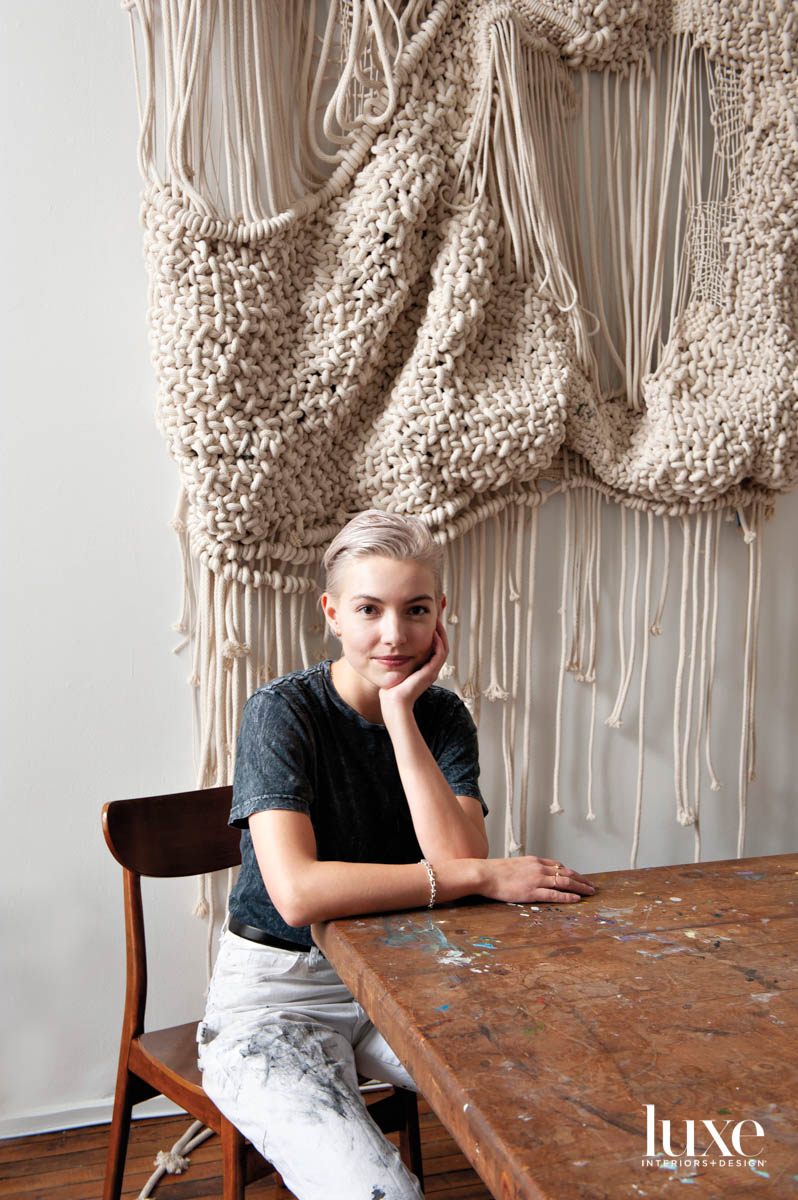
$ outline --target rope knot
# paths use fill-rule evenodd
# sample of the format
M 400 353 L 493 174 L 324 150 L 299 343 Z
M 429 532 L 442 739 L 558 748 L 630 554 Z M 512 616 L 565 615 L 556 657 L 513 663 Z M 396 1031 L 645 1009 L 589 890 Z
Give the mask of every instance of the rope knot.
M 240 643 L 231 639 L 227 639 L 223 645 L 223 658 L 232 660 L 245 657 L 249 653 L 250 649 L 248 645 Z
M 174 1152 L 174 1150 L 167 1151 L 159 1150 L 154 1163 L 155 1166 L 164 1168 L 167 1173 L 174 1174 L 179 1174 L 190 1166 L 190 1159 Z

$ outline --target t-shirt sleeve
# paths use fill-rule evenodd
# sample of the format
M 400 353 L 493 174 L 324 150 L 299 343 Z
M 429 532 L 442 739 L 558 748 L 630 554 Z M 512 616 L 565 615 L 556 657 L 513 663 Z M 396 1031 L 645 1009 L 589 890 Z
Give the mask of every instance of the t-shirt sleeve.
M 452 693 L 446 693 L 448 698 L 437 722 L 437 735 L 432 749 L 439 767 L 455 795 L 469 796 L 479 800 L 485 815 L 489 810 L 481 793 L 478 780 L 480 772 L 478 739 L 476 726 L 465 704 Z
M 299 714 L 294 711 L 292 704 L 275 689 L 267 688 L 254 693 L 246 703 L 238 736 L 234 775 L 233 800 L 229 824 L 245 829 L 252 813 L 273 809 L 283 809 L 310 814 L 313 793 L 311 782 L 312 745 Z

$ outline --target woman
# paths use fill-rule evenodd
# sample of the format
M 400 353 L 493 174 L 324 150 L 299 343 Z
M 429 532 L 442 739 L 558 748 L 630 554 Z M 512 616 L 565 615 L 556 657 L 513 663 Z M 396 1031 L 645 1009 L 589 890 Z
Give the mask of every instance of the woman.
M 448 654 L 441 577 L 442 552 L 419 519 L 370 510 L 356 517 L 336 536 L 325 554 L 326 588 L 321 601 L 326 619 L 341 643 L 341 657 L 271 681 L 248 699 L 239 733 L 231 822 L 242 828 L 242 860 L 198 1038 L 204 1087 L 220 1109 L 276 1167 L 299 1200 L 419 1200 L 419 1185 L 366 1113 L 357 1084 L 358 1073 L 413 1089 L 414 1082 L 311 940 L 310 923 L 344 916 L 446 903 L 471 894 L 512 902 L 573 902 L 595 891 L 589 881 L 568 867 L 540 858 L 489 859 L 474 724 L 463 703 L 451 692 L 433 685 Z

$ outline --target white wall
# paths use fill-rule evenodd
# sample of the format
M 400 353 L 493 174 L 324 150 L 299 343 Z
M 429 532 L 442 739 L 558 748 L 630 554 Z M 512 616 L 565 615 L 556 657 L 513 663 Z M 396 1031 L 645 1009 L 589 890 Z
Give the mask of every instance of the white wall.
M 176 494 L 176 476 L 153 421 L 154 387 L 145 327 L 146 286 L 138 224 L 137 127 L 126 17 L 115 3 L 36 1 L 4 8 L 0 38 L 4 87 L 4 277 L 0 297 L 4 371 L 2 632 L 4 673 L 3 730 L 2 940 L 0 1134 L 105 1117 L 112 1089 L 124 983 L 120 874 L 102 842 L 98 815 L 105 799 L 184 788 L 192 783 L 190 700 L 186 661 L 171 656 L 180 589 L 177 545 L 167 525 Z M 798 591 L 797 498 L 786 498 L 767 532 L 759 688 L 759 779 L 752 792 L 748 851 L 765 853 L 798 848 L 795 791 L 797 679 L 792 599 Z M 624 867 L 628 859 L 635 750 L 636 700 L 622 729 L 599 737 L 596 760 L 596 823 L 587 826 L 583 818 L 582 713 L 570 679 L 565 723 L 573 735 L 564 761 L 563 815 L 548 816 L 552 731 L 542 690 L 541 735 L 536 745 L 533 847 L 588 869 Z M 705 858 L 733 855 L 742 597 L 745 583 L 743 546 L 730 529 L 724 532 L 724 619 L 730 627 L 718 681 L 716 753 L 727 788 L 706 798 Z M 168 969 L 171 985 L 155 983 L 150 1010 L 153 1022 L 187 1020 L 199 1011 L 204 983 L 204 928 L 190 915 L 195 885 L 185 881 L 166 888 L 153 916 L 152 960 Z M 672 818 L 668 675 L 677 649 L 672 627 L 659 641 L 652 671 L 650 754 L 641 865 L 692 858 L 692 835 Z M 536 652 L 541 681 L 556 665 L 561 506 L 550 504 L 542 516 L 541 541 L 552 571 L 539 616 L 549 632 Z M 602 613 L 603 657 L 609 668 L 599 690 L 602 716 L 611 705 L 616 683 L 612 605 Z M 499 790 L 494 711 L 482 724 L 488 793 Z M 607 516 L 608 562 L 618 555 Z M 491 833 L 501 832 L 497 808 Z

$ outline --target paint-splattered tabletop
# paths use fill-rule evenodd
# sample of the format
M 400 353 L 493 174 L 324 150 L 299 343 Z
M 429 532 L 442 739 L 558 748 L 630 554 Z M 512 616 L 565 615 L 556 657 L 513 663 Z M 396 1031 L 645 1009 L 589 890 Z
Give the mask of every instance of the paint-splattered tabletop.
M 413 1074 L 421 1090 L 497 1198 L 617 1200 L 650 1196 L 798 1198 L 798 854 L 592 875 L 597 895 L 570 906 L 466 902 L 436 909 L 337 921 L 313 929 L 316 940 Z

